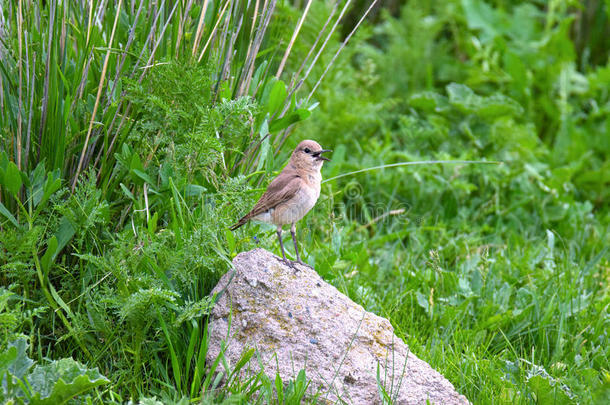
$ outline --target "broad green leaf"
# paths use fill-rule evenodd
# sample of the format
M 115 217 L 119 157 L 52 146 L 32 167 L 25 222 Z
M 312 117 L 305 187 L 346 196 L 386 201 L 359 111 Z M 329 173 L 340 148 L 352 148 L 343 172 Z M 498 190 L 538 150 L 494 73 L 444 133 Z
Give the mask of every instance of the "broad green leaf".
M 18 353 L 16 347 L 9 347 L 8 349 L 0 353 L 0 375 L 4 375 L 10 365 L 14 363 L 17 357 Z
M 449 110 L 450 106 L 447 97 L 432 91 L 424 91 L 422 92 L 416 93 L 409 97 L 409 104 L 414 107 L 429 112 L 444 112 Z
M 425 295 L 418 291 L 416 293 L 416 299 L 419 306 L 423 308 L 426 312 L 429 312 L 429 304 L 428 299 Z
M 557 382 L 552 385 L 548 378 L 545 378 L 540 375 L 533 375 L 527 382 L 528 387 L 530 388 L 535 395 L 537 404 L 544 405 L 551 405 L 570 404 L 574 402 L 566 395 Z
M 259 159 L 257 165 L 256 171 L 260 171 L 265 163 L 266 163 L 268 154 L 270 149 L 270 143 L 269 130 L 268 121 L 266 118 L 261 125 L 261 128 L 259 132 L 259 137 L 262 141 L 260 148 L 260 154 Z
M 282 107 L 287 96 L 287 92 L 285 83 L 281 80 L 277 80 L 273 85 L 269 95 L 269 105 L 268 110 L 270 115 L 276 114 Z
M 235 250 L 235 237 L 233 234 L 233 232 L 228 229 L 226 229 L 225 232 L 225 238 L 227 242 L 227 245 L 229 252 L 233 253 Z
M 25 338 L 20 338 L 8 344 L 8 357 L 2 360 L 7 366 L 8 372 L 19 379 L 23 378 L 23 377 L 34 363 L 27 355 L 27 349 L 28 345 Z
M 144 170 L 141 160 L 139 156 L 135 151 L 131 156 L 129 163 L 129 169 L 132 170 L 136 169 L 141 171 Z
M 16 196 L 20 189 L 22 185 L 21 172 L 14 163 L 9 161 L 3 176 L 3 186 L 14 196 Z
M 483 99 L 476 111 L 481 117 L 488 118 L 493 118 L 503 116 L 518 116 L 523 114 L 523 109 L 519 103 L 508 97 L 499 93 L 497 93 Z
M 40 261 L 42 268 L 45 273 L 48 273 L 51 264 L 52 264 L 57 252 L 58 242 L 56 236 L 52 236 L 49 240 L 47 244 L 47 248 L 45 252 Z
M 60 223 L 59 228 L 55 234 L 55 236 L 57 239 L 57 248 L 55 253 L 52 259 L 54 260 L 57 255 L 68 243 L 74 235 L 76 231 L 74 227 L 70 221 L 66 217 L 62 217 Z
M 21 338 L 9 343 L 7 348 L 4 352 L 0 352 L 0 402 L 5 403 L 10 403 L 21 404 L 25 403 L 23 399 L 29 391 L 23 379 L 34 362 L 26 354 L 28 344 L 25 338 Z
M 19 224 L 15 217 L 11 214 L 9 210 L 0 201 L 0 214 L 1 214 L 11 222 L 15 227 L 19 228 Z
M 47 179 L 45 183 L 41 193 L 34 192 L 34 199 L 33 203 L 36 208 L 36 212 L 38 212 L 44 208 L 45 204 L 54 193 L 60 189 L 61 185 L 61 180 L 59 177 L 59 172 L 58 170 L 48 174 Z
M 83 365 L 69 358 L 54 361 L 44 366 L 37 365 L 27 379 L 34 393 L 30 403 L 33 405 L 52 405 L 63 404 L 75 397 L 93 389 L 98 386 L 106 384 L 110 382 L 106 377 L 100 374 L 97 368 L 93 369 L 88 369 Z
M 260 80 L 266 69 L 268 62 L 267 60 L 263 60 L 263 62 L 259 65 L 254 74 L 252 78 L 251 84 L 249 88 L 250 95 L 252 96 L 254 92 L 258 87 Z
M 56 303 L 67 313 L 70 318 L 73 318 L 74 316 L 72 312 L 68 306 L 58 293 L 52 283 L 48 283 L 48 287 L 51 294 Z
M 29 186 L 30 182 L 29 178 L 25 172 L 21 171 L 19 171 L 19 175 L 21 182 L 21 184 L 27 188 Z
M 450 103 L 455 106 L 462 110 L 462 112 L 469 113 L 473 113 L 478 107 L 481 103 L 481 97 L 475 94 L 474 91 L 467 86 L 462 84 L 455 83 L 451 83 L 446 88 L 449 100 Z
M 131 200 L 135 202 L 135 198 L 132 192 L 122 183 L 120 183 L 120 186 L 125 195 Z
M 168 187 L 169 183 L 169 178 L 171 177 L 175 177 L 174 171 L 172 165 L 170 164 L 165 164 L 160 167 L 159 175 L 161 182 L 161 188 L 165 188 Z
M 523 113 L 523 108 L 514 100 L 508 97 L 498 93 L 487 97 L 480 96 L 467 86 L 456 83 L 451 83 L 446 88 L 450 104 L 456 107 L 464 113 L 469 114 L 477 114 L 484 118 L 493 118 L 506 115 L 513 116 L 517 116 Z
M 5 171 L 9 161 L 7 153 L 3 150 L 0 153 L 0 172 L 1 174 L 4 170 Z M 2 179 L 0 177 L 0 183 Z
M 273 87 L 277 79 L 274 77 L 271 78 L 264 83 L 264 86 L 260 92 L 259 105 L 261 106 L 260 117 L 265 117 L 269 112 L 269 104 L 270 94 Z
M 150 219 L 147 224 L 148 230 L 150 235 L 152 235 L 156 232 L 158 221 L 158 212 L 155 212 Z
M 187 184 L 185 188 L 185 197 L 198 197 L 202 195 L 207 191 L 205 187 L 199 185 L 193 184 Z
M 480 294 L 483 286 L 483 279 L 478 269 L 475 269 L 472 274 L 471 281 L 471 287 L 472 291 L 476 294 Z
M 462 0 L 462 6 L 464 10 L 467 23 L 469 28 L 481 31 L 481 38 L 483 42 L 490 42 L 495 37 L 505 32 L 510 27 L 510 22 L 506 15 L 502 12 L 498 12 L 485 2 L 481 0 Z
M 275 120 L 270 124 L 269 131 L 273 133 L 281 130 L 286 128 L 295 123 L 303 120 L 307 118 L 311 115 L 310 111 L 306 109 L 299 109 L 295 111 L 290 113 L 289 113 L 283 117 Z
M 151 177 L 144 171 L 139 169 L 132 169 L 132 174 L 133 172 L 136 176 L 138 178 L 149 184 L 149 185 L 154 187 L 155 183 Z

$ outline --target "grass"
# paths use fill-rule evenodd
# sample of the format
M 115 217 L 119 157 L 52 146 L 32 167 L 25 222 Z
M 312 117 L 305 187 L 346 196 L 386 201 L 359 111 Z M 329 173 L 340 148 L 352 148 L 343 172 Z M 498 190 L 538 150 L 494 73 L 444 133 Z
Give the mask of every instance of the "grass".
M 335 149 L 332 164 L 325 168 L 324 202 L 319 203 L 320 216 L 313 216 L 300 228 L 312 230 L 305 245 L 319 272 L 352 298 L 389 319 L 414 352 L 442 372 L 474 403 L 605 403 L 608 399 L 608 357 L 606 332 L 608 325 L 608 208 L 599 192 L 607 186 L 607 176 L 592 177 L 607 165 L 608 145 L 597 142 L 600 122 L 592 116 L 578 114 L 586 101 L 601 96 L 596 103 L 608 105 L 607 94 L 596 93 L 597 82 L 608 66 L 588 66 L 567 82 L 563 81 L 577 54 L 564 55 L 565 59 L 552 61 L 545 53 L 571 48 L 571 40 L 557 19 L 528 4 L 499 10 L 481 2 L 461 1 L 464 21 L 455 17 L 455 4 L 429 6 L 414 1 L 403 8 L 400 20 L 389 19 L 343 58 L 325 90 L 319 94 L 320 108 L 316 116 L 299 127 L 297 134 L 320 134 L 318 141 Z M 402 161 L 441 160 L 445 159 L 502 161 L 503 165 L 450 165 L 400 166 Z M 487 19 L 503 19 L 512 13 L 530 16 L 516 28 L 484 26 L 481 14 Z M 512 53 L 544 59 L 548 64 L 528 64 L 516 68 Z M 526 41 L 549 37 L 550 44 L 541 49 Z M 574 89 L 576 79 L 590 86 L 581 92 Z M 530 76 L 536 91 L 519 81 Z M 532 37 L 519 37 L 526 26 Z M 336 137 L 345 139 L 337 148 Z M 454 36 L 444 35 L 449 28 Z
M 283 2 L 235 2 L 108 2 L 26 2 L 3 3 L 0 37 L 0 282 L 2 398 L 17 397 L 27 401 L 42 393 L 41 385 L 25 383 L 32 375 L 67 364 L 77 377 L 64 393 L 92 403 L 146 403 L 301 402 L 307 377 L 297 373 L 292 381 L 271 380 L 262 373 L 243 380 L 236 365 L 225 386 L 203 362 L 208 344 L 205 320 L 211 304 L 208 294 L 237 253 L 259 245 L 278 252 L 274 232 L 256 225 L 231 234 L 226 228 L 248 208 L 300 139 L 313 138 L 335 152 L 323 171 L 325 181 L 319 203 L 299 227 L 303 256 L 324 278 L 369 310 L 388 318 L 412 351 L 446 376 L 472 403 L 605 403 L 610 401 L 608 286 L 609 275 L 610 105 L 607 29 L 610 13 L 607 3 L 499 3 L 470 0 L 443 2 L 409 1 L 394 18 L 375 9 L 375 20 L 360 22 L 371 4 L 306 2 L 299 8 Z M 9 363 L 19 361 L 30 366 L 17 373 Z M 475 160 L 503 164 L 464 164 Z M 392 398 L 380 386 L 380 398 Z

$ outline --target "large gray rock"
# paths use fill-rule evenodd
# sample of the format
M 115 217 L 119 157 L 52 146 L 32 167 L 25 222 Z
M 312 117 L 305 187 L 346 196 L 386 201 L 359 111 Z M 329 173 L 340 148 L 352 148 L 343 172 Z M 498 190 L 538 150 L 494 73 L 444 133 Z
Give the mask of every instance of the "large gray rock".
M 395 335 L 389 321 L 365 310 L 322 279 L 314 270 L 301 265 L 298 272 L 280 262 L 278 257 L 262 249 L 256 249 L 238 255 L 233 261 L 236 273 L 228 272 L 215 288 L 214 293 L 223 292 L 212 311 L 210 319 L 210 346 L 207 359 L 209 364 L 219 355 L 221 342 L 229 336 L 225 353 L 230 364 L 235 364 L 245 348 L 256 348 L 263 362 L 265 372 L 273 381 L 277 370 L 284 381 L 295 378 L 300 369 L 305 368 L 307 377 L 312 381 L 307 392 L 312 395 L 318 393 L 322 402 L 336 402 L 340 399 L 350 404 L 382 404 L 377 381 L 378 372 L 383 385 L 396 404 L 426 404 L 427 400 L 436 404 L 467 404 L 467 399 L 455 391 L 451 383 L 426 363 L 411 353 L 405 343 Z M 256 355 L 250 362 L 252 370 L 260 370 Z M 230 334 L 227 329 L 230 313 L 232 318 Z

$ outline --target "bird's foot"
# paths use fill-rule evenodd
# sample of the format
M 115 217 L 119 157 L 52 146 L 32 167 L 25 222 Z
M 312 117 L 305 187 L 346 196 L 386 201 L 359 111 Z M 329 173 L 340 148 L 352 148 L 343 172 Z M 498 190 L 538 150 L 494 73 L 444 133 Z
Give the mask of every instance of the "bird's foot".
M 298 270 L 293 262 L 285 258 L 282 258 L 276 257 L 279 262 L 293 269 L 295 272 L 298 271 Z
M 300 259 L 294 261 L 290 261 L 290 260 L 284 258 L 276 257 L 279 262 L 293 269 L 295 273 L 299 271 L 299 269 L 296 265 L 298 264 L 309 268 L 313 270 L 315 268 L 314 267 L 304 262 Z
M 297 263 L 301 265 L 309 268 L 313 270 L 314 268 L 314 267 L 304 262 L 299 258 L 300 259 L 298 259 L 293 263 Z

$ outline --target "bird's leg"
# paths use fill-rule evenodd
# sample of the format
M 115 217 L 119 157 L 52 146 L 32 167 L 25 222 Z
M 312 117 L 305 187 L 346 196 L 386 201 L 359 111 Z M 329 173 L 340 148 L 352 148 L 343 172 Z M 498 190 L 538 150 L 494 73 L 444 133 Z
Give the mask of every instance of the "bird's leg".
M 297 259 L 296 262 L 300 264 L 308 267 L 313 268 L 313 267 L 303 262 L 300 257 L 298 249 L 298 245 L 296 235 L 296 225 L 297 224 L 293 223 L 290 230 L 293 241 Z
M 281 226 L 278 226 L 277 230 L 277 234 L 279 242 L 281 249 L 281 251 L 284 261 L 287 261 L 283 244 L 282 237 L 282 230 Z
M 282 239 L 282 229 L 281 225 L 278 225 L 277 229 L 277 233 L 279 242 L 280 245 L 283 258 L 283 262 L 290 267 L 294 268 L 294 267 L 290 261 L 286 258 L 285 252 Z
M 296 254 L 297 261 L 298 263 L 302 263 L 302 261 L 301 261 L 298 249 L 298 246 L 296 238 L 296 227 L 295 223 L 293 223 L 290 230 L 294 246 Z

